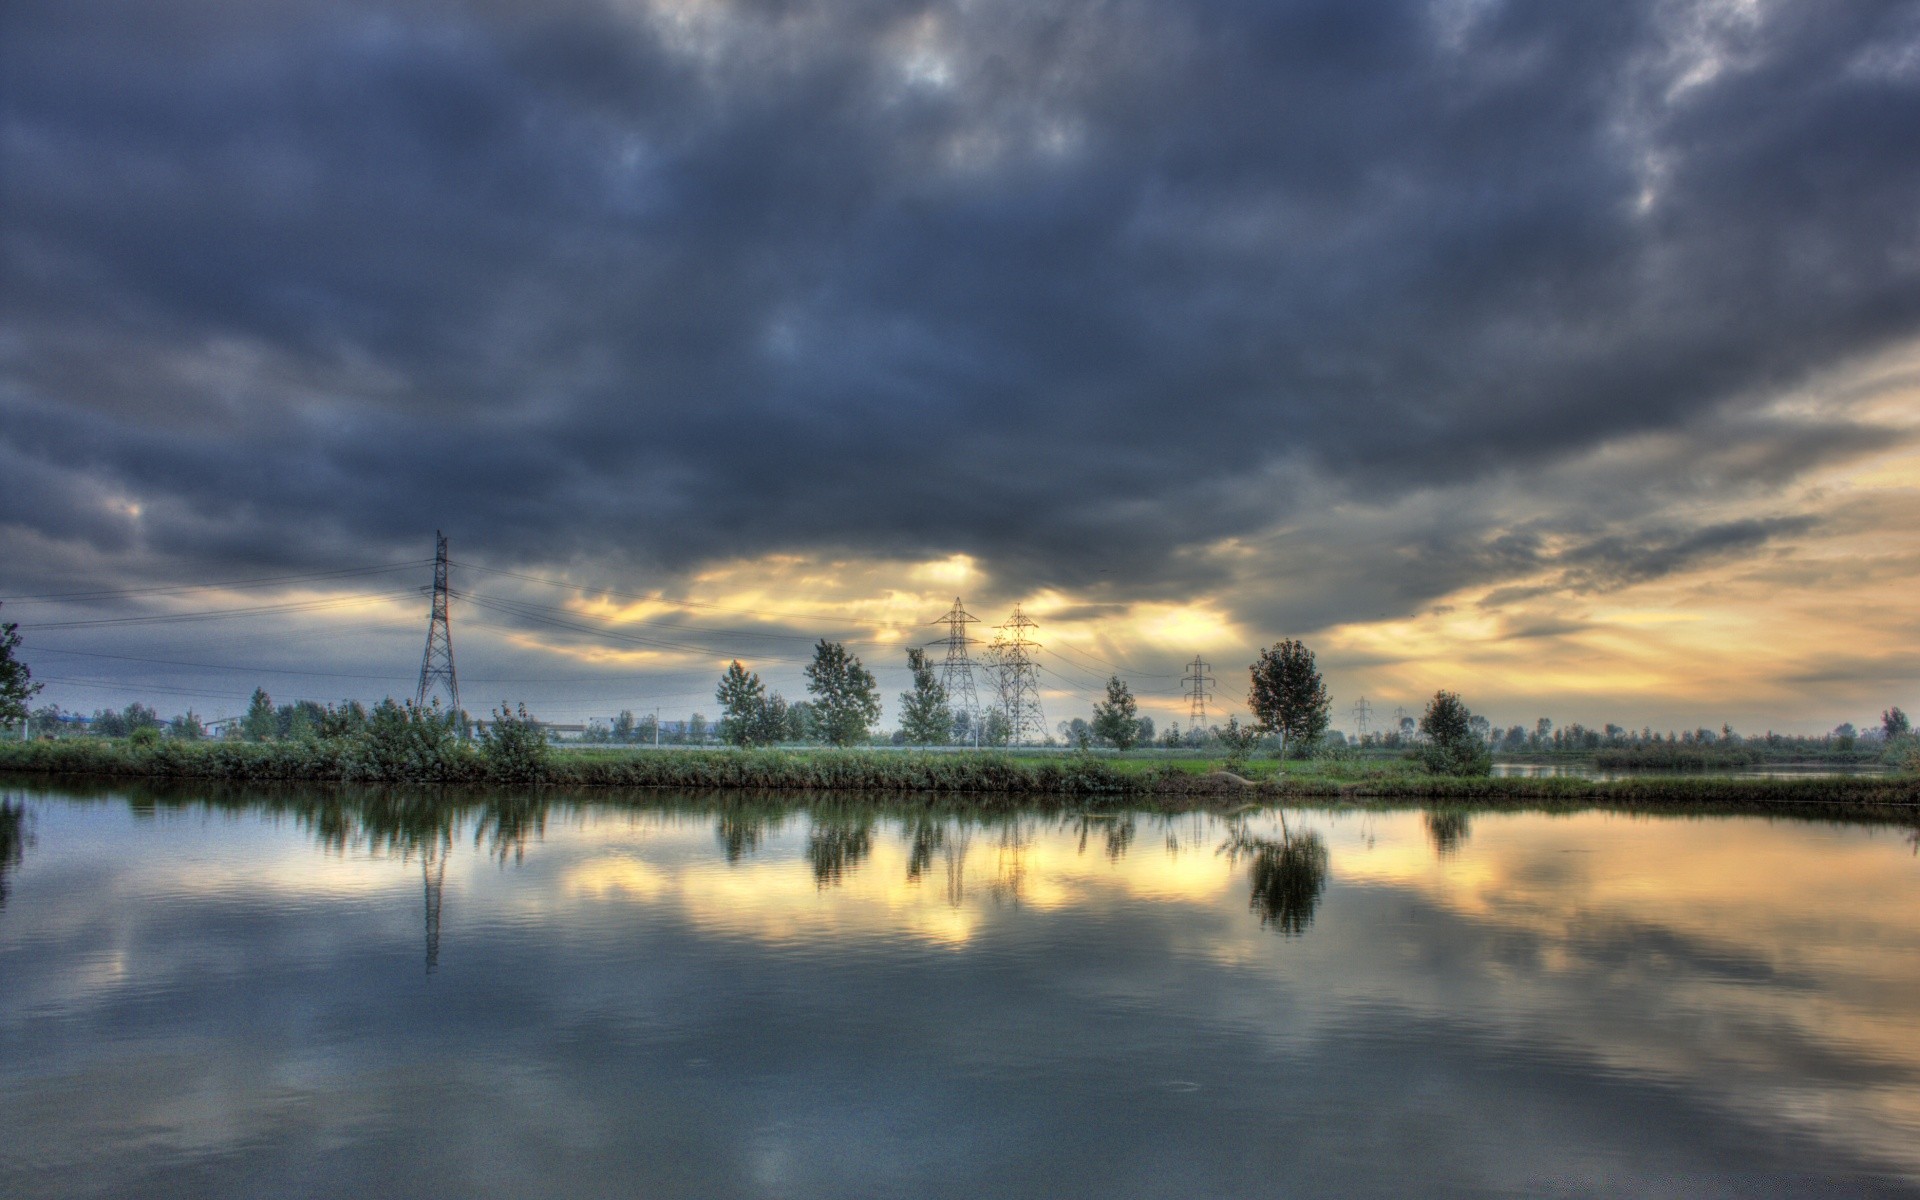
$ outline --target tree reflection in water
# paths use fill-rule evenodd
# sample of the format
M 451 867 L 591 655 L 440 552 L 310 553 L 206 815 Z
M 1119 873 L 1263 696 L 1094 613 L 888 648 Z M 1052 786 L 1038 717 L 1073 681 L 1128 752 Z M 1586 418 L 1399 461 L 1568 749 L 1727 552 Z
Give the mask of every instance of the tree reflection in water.
M 1329 859 L 1327 848 L 1317 832 L 1309 830 L 1297 834 L 1287 829 L 1283 816 L 1281 838 L 1255 837 L 1238 824 L 1220 851 L 1236 864 L 1243 858 L 1250 860 L 1250 910 L 1258 914 L 1263 928 L 1273 928 L 1288 938 L 1302 935 L 1310 925 L 1327 882 Z
M 812 867 L 817 888 L 823 889 L 840 885 L 846 874 L 856 870 L 872 850 L 872 821 L 871 817 L 853 819 L 816 817 L 808 836 L 806 855 Z
M 1437 856 L 1444 860 L 1457 854 L 1470 835 L 1469 814 L 1463 809 L 1429 809 L 1425 815 L 1425 824 Z
M 0 906 L 4 906 L 8 891 L 8 876 L 23 862 L 25 850 L 32 840 L 31 832 L 27 827 L 27 818 L 24 806 L 10 800 L 0 802 Z
M 944 822 L 923 816 L 913 819 L 908 825 L 908 856 L 907 881 L 917 883 L 931 864 L 935 853 L 944 847 L 945 839 Z
M 716 821 L 715 836 L 729 865 L 738 863 L 743 856 L 756 853 L 769 831 L 770 823 L 765 817 L 733 811 L 723 811 Z
M 1137 834 L 1137 820 L 1131 813 L 1118 816 L 1095 814 L 1084 814 L 1077 818 L 1074 826 L 1078 835 L 1078 852 L 1084 855 L 1087 849 L 1090 832 L 1096 828 L 1103 831 L 1105 840 L 1105 853 L 1109 860 L 1117 863 L 1125 857 Z

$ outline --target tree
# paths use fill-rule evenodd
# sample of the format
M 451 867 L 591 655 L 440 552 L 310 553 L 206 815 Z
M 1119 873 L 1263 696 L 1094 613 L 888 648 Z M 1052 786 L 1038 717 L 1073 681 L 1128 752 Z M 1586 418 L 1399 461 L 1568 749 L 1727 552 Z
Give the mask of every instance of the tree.
M 763 732 L 762 718 L 765 704 L 765 688 L 757 674 L 746 671 L 738 660 L 734 660 L 721 678 L 716 691 L 716 699 L 723 711 L 719 729 L 722 740 L 745 748 L 760 740 Z
M 1285 759 L 1290 742 L 1306 748 L 1317 742 L 1330 724 L 1330 699 L 1311 650 L 1295 639 L 1287 639 L 1260 653 L 1259 659 L 1250 666 L 1251 686 L 1249 702 L 1259 730 L 1280 735 L 1280 758 Z
M 1254 727 L 1241 727 L 1236 715 L 1230 715 L 1226 726 L 1215 730 L 1216 737 L 1226 751 L 1225 765 L 1231 770 L 1243 766 L 1260 738 L 1260 730 Z
M 870 726 L 879 719 L 881 708 L 875 680 L 855 656 L 849 655 L 843 645 L 822 639 L 817 645 L 813 660 L 805 669 L 809 692 L 813 695 L 819 732 L 824 741 L 837 746 L 851 745 L 865 740 Z
M 1140 731 L 1137 704 L 1127 684 L 1117 676 L 1111 676 L 1106 686 L 1106 701 L 1095 705 L 1092 729 L 1094 736 L 1122 751 L 1130 749 L 1139 738 Z
M 1891 741 L 1912 732 L 1912 726 L 1909 718 L 1900 707 L 1895 706 L 1883 712 L 1883 733 L 1886 740 Z
M 954 724 L 954 718 L 945 689 L 939 684 L 922 648 L 908 648 L 908 664 L 913 680 L 913 690 L 900 694 L 901 710 L 900 728 L 906 742 L 915 745 L 944 745 L 948 743 Z
M 619 744 L 627 744 L 636 741 L 636 721 L 632 710 L 622 710 L 613 720 L 608 732 L 610 740 Z
M 0 724 L 9 725 L 24 723 L 29 716 L 29 702 L 44 685 L 32 682 L 30 668 L 14 656 L 21 640 L 15 622 L 0 624 Z
M 1491 771 L 1491 755 L 1485 739 L 1478 734 L 1474 725 L 1474 716 L 1456 693 L 1439 690 L 1429 703 L 1419 723 L 1419 729 L 1425 741 L 1420 754 L 1428 770 L 1436 774 L 1464 776 L 1485 776 Z
M 182 714 L 172 719 L 169 727 L 170 735 L 177 739 L 195 741 L 205 738 L 205 728 L 199 716 L 190 707 Z
M 790 706 L 778 692 L 768 695 L 761 703 L 755 722 L 754 743 L 764 745 L 772 745 L 784 739 L 787 731 L 787 715 Z
M 268 740 L 278 732 L 277 714 L 270 697 L 264 688 L 256 687 L 251 699 L 248 711 L 241 724 L 243 736 L 249 741 L 258 742 Z
M 783 736 L 783 740 L 791 742 L 806 742 L 814 740 L 816 726 L 815 709 L 812 703 L 807 701 L 796 701 L 787 706 Z
M 984 745 L 998 747 L 1006 746 L 1010 741 L 1012 733 L 1012 724 L 1003 709 L 993 708 L 986 711 L 980 722 L 980 742 Z

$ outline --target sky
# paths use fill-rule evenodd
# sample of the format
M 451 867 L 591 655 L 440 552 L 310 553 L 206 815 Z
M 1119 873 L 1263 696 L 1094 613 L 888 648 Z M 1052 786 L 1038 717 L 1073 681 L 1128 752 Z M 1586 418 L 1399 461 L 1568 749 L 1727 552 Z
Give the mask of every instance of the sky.
M 0 12 L 0 596 L 47 699 L 81 711 L 135 700 L 222 716 L 261 682 L 279 699 L 410 695 L 418 668 L 435 530 L 453 546 L 453 641 L 468 709 L 522 698 L 549 719 L 706 710 L 724 663 L 737 656 L 793 699 L 814 638 L 846 640 L 892 695 L 957 594 L 989 633 L 1019 604 L 1040 622 L 1047 722 L 1086 714 L 1109 673 L 1127 679 L 1156 720 L 1185 720 L 1181 665 L 1200 655 L 1235 706 L 1258 647 L 1296 636 L 1319 654 L 1341 727 L 1362 695 L 1383 715 L 1448 687 L 1495 721 L 1821 731 L 1920 696 L 1920 2 L 1635 0 L 1539 5 L 1488 0 L 885 4 L 772 0 L 10 1 Z

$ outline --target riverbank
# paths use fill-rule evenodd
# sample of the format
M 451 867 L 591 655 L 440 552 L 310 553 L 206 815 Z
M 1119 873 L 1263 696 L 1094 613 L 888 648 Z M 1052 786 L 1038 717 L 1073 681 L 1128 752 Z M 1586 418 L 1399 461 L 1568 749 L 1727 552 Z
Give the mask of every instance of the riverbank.
M 371 755 L 354 741 L 262 743 L 164 741 L 144 747 L 122 741 L 68 740 L 0 744 L 0 772 L 42 775 L 261 783 L 414 783 L 468 785 L 499 783 L 538 787 L 738 791 L 875 792 L 1159 802 L 1172 807 L 1211 803 L 1381 799 L 1426 803 L 1563 801 L 1646 806 L 1729 804 L 1893 811 L 1920 808 L 1920 775 L 1741 780 L 1714 776 L 1651 776 L 1608 780 L 1564 777 L 1453 778 L 1364 764 L 1307 764 L 1298 771 L 1263 762 L 1252 777 L 1223 770 L 1218 762 L 1199 759 L 1154 762 L 1078 756 L 1035 758 L 992 752 L 957 754 L 818 749 L 607 753 L 558 749 L 535 761 L 500 762 L 465 744 L 419 756 Z

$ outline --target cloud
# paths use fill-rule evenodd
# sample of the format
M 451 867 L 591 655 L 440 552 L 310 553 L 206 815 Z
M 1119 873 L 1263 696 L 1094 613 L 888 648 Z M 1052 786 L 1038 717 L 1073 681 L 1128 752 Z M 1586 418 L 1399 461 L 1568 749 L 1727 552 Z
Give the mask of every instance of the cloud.
M 1416 609 L 1472 584 L 1594 595 L 1695 564 L 1763 553 L 1812 519 L 1790 511 L 1705 520 L 1685 508 L 1753 496 L 1884 446 L 1890 432 L 1845 403 L 1783 415 L 1771 405 L 1920 335 L 1920 164 L 1905 146 L 1920 115 L 1911 4 L 1837 11 L 1634 1 L 1588 11 L 1333 0 L 1276 4 L 645 4 L 183 3 L 23 2 L 2 15 L 0 458 L 20 464 L 0 526 L 15 591 L 227 576 L 414 556 L 436 526 L 484 562 L 674 587 L 719 560 L 934 561 L 965 554 L 1009 598 L 1057 588 L 1085 607 L 1228 597 L 1241 624 L 1287 630 Z M 1436 495 L 1454 511 L 1405 519 Z M 1294 555 L 1260 567 L 1261 545 Z

